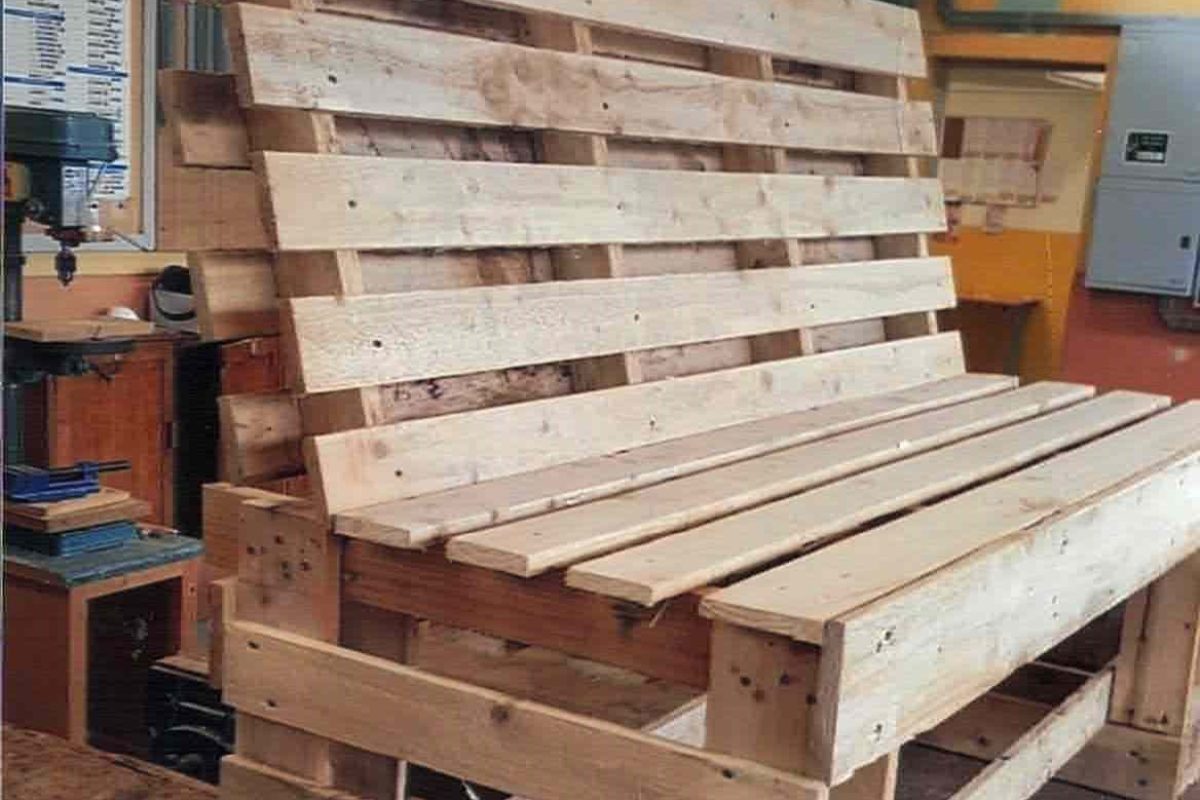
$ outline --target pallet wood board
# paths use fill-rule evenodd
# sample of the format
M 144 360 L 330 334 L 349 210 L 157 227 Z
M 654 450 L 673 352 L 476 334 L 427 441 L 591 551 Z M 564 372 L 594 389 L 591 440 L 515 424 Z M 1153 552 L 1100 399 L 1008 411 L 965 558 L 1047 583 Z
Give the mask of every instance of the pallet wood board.
M 401 548 L 423 547 L 443 538 L 568 507 L 820 439 L 859 428 L 1002 392 L 1015 387 L 1015 378 L 986 375 L 963 375 L 898 391 L 836 402 L 822 407 L 736 425 L 634 449 L 416 497 L 338 514 L 334 521 L 336 531 L 345 536 Z
M 481 0 L 482 4 L 528 13 L 546 14 L 607 27 L 636 31 L 688 42 L 759 53 L 856 70 L 922 77 L 926 72 L 919 18 L 914 10 L 885 5 L 877 0 L 754 0 L 736 6 L 712 3 L 707 0 L 656 0 L 631 4 L 620 0 Z
M 271 201 L 270 221 L 276 248 L 285 251 L 408 248 L 540 247 L 566 245 L 824 238 L 941 231 L 946 227 L 940 182 L 934 179 L 843 176 L 766 175 L 402 159 L 267 152 L 254 156 Z
M 821 266 L 572 281 L 356 297 L 318 297 L 287 300 L 303 391 L 311 393 L 546 363 L 740 337 L 800 327 L 813 327 L 951 307 L 955 297 L 947 259 L 890 260 Z
M 1113 681 L 1113 670 L 1106 670 L 1089 681 L 1028 731 L 1002 755 L 952 796 L 951 800 L 1027 800 L 1044 785 L 1047 776 L 1057 774 L 1105 725 Z
M 680 745 L 650 735 L 428 673 L 259 625 L 237 622 L 226 631 L 227 660 L 224 689 L 226 701 L 245 712 L 319 735 L 334 736 L 362 750 L 412 760 L 452 774 L 468 775 L 490 786 L 542 800 L 566 796 L 589 800 L 607 800 L 614 793 L 656 800 L 682 800 L 698 796 L 720 800 L 826 800 L 827 789 L 814 781 L 746 761 Z M 544 759 L 548 747 L 572 753 L 571 759 Z M 470 747 L 462 746 L 462 731 L 470 730 Z M 611 764 L 622 764 L 615 774 Z
M 774 500 L 856 473 L 998 428 L 1087 399 L 1095 393 L 1091 387 L 1044 384 L 864 429 L 723 467 L 524 521 L 497 526 L 450 540 L 445 551 L 450 559 L 526 576 L 561 567 Z
M 1131 393 L 1114 394 L 847 478 L 826 486 L 645 544 L 576 565 L 567 571 L 567 585 L 647 605 L 810 547 L 884 516 L 907 509 L 1028 464 L 1061 449 L 1114 430 L 1163 408 L 1165 398 Z
M 937 573 L 838 620 L 826 635 L 828 659 L 823 661 L 819 732 L 828 758 L 821 776 L 836 781 L 923 730 L 933 727 L 997 681 L 1167 571 L 1200 545 L 1200 529 L 1194 523 L 1194 510 L 1200 506 L 1200 442 L 1194 440 L 1191 451 L 1156 466 L 1112 490 L 1035 527 L 1018 532 Z M 1022 619 L 1020 630 L 1013 630 L 1011 620 Z M 977 646 L 982 639 L 993 644 L 984 650 Z
M 1185 406 L 951 500 L 841 542 L 805 558 L 767 571 L 715 594 L 705 603 L 705 613 L 738 624 L 816 643 L 822 642 L 826 627 L 838 617 L 938 570 L 1007 533 L 1031 525 L 1167 458 L 1198 435 L 1198 408 Z
M 272 261 L 263 253 L 217 252 L 193 252 L 187 257 L 196 303 L 196 316 L 202 337 L 208 341 L 220 341 L 279 334 L 279 306 Z
M 599 391 L 306 439 L 308 471 L 323 491 L 323 508 L 332 514 L 698 433 L 715 427 L 740 423 L 848 399 L 909 387 L 963 373 L 961 343 L 957 334 L 941 334 L 860 348 Z M 695 403 L 697 395 L 707 398 L 704 404 Z
M 233 52 L 246 54 L 240 67 L 242 101 L 248 105 L 315 110 L 361 116 L 396 116 L 458 125 L 518 127 L 650 139 L 744 144 L 832 151 L 898 153 L 931 156 L 936 154 L 932 111 L 928 103 L 910 103 L 884 97 L 788 84 L 726 77 L 709 72 L 560 52 L 371 21 L 239 4 L 231 18 L 233 34 L 244 39 Z

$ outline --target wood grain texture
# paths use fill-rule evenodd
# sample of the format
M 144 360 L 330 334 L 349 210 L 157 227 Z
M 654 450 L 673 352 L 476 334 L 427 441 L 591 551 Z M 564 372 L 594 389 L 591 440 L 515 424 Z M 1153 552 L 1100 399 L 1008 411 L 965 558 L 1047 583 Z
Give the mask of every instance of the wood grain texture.
M 289 394 L 256 394 L 226 395 L 218 398 L 221 456 L 225 480 L 238 484 L 253 483 L 293 476 L 302 471 L 301 424 L 295 398 Z
M 961 346 L 956 333 L 935 336 L 595 392 L 306 439 L 306 462 L 321 491 L 325 510 L 331 514 L 563 463 L 847 399 L 909 387 L 963 373 Z
M 946 226 L 939 181 L 927 179 L 742 174 L 400 159 L 268 152 L 254 156 L 271 200 L 271 225 L 278 250 L 374 249 L 428 247 L 552 246 L 569 244 L 714 241 L 763 238 L 824 238 L 942 230 Z
M 422 547 L 442 538 L 583 503 L 874 424 L 1012 389 L 1016 380 L 1004 376 L 963 375 L 894 392 L 887 392 L 742 424 L 611 454 L 339 514 L 334 521 L 339 534 L 396 547 Z
M 188 257 L 197 321 L 204 340 L 217 341 L 278 334 L 279 330 L 279 311 L 273 261 L 267 253 L 193 252 Z
M 482 4 L 529 13 L 541 13 L 566 17 L 598 25 L 653 34 L 657 36 L 718 47 L 766 53 L 795 60 L 864 71 L 923 77 L 926 70 L 918 15 L 912 10 L 888 6 L 875 0 L 753 0 L 735 5 L 716 4 L 702 0 L 656 0 L 634 3 L 623 0 L 482 0 Z
M 807 557 L 753 577 L 710 597 L 705 612 L 723 619 L 809 641 L 820 642 L 826 625 L 838 617 L 938 570 L 1009 532 L 1038 522 L 1170 456 L 1196 436 L 1195 414 L 1182 411 L 1160 416 L 933 507 L 858 535 Z M 1165 406 L 1165 398 L 1151 399 L 1146 411 Z
M 323 296 L 286 301 L 298 352 L 301 389 L 309 393 L 571 360 L 752 335 L 798 327 L 811 327 L 951 307 L 956 302 L 947 259 L 913 259 L 819 266 L 556 282 L 343 298 Z
M 901 459 L 1087 399 L 1094 393 L 1090 387 L 1042 384 L 1009 393 L 851 432 L 638 490 L 520 522 L 495 527 L 452 539 L 446 546 L 451 559 L 525 576 L 567 565 L 797 493 L 888 462 Z
M 681 800 L 699 795 L 717 800 L 824 800 L 828 791 L 815 782 L 739 759 L 713 754 L 553 708 L 250 623 L 231 625 L 227 637 L 228 654 L 224 697 L 236 707 L 325 736 L 335 736 L 362 750 L 414 761 L 491 786 L 545 800 L 564 796 L 600 800 L 617 795 Z M 571 759 L 544 759 L 548 747 L 572 753 Z M 471 731 L 469 748 L 462 746 L 462 731 Z
M 1113 678 L 1112 670 L 1106 670 L 1090 680 L 1023 735 L 997 760 L 993 762 L 954 795 L 950 800 L 1027 800 L 1080 751 L 1105 725 Z
M 1193 438 L 1190 450 L 1182 440 L 1180 454 L 1138 474 L 1105 494 L 1086 500 L 1040 525 L 1016 531 L 949 567 L 844 617 L 829 627 L 819 698 L 821 749 L 827 756 L 824 774 L 834 779 L 940 722 L 1012 671 L 1166 572 L 1200 545 L 1200 440 Z
M 248 138 L 243 118 L 238 108 L 233 76 L 180 70 L 160 70 L 158 74 L 158 95 L 161 112 L 172 141 L 176 163 L 181 166 L 249 169 L 251 165 L 249 154 Z
M 830 151 L 935 154 L 933 117 L 930 105 L 821 88 L 746 80 L 693 70 L 529 47 L 368 20 L 291 12 L 240 4 L 231 17 L 233 36 L 246 51 L 245 74 L 241 75 L 242 100 L 246 105 L 297 108 L 363 116 L 394 117 L 471 126 L 504 126 L 651 139 L 739 143 Z
M 567 574 L 568 585 L 648 605 L 853 531 L 857 527 L 1025 465 L 1054 452 L 1140 419 L 1162 406 L 1159 398 L 1131 394 L 1127 396 L 1111 395 L 866 472 L 772 503 L 572 567 Z

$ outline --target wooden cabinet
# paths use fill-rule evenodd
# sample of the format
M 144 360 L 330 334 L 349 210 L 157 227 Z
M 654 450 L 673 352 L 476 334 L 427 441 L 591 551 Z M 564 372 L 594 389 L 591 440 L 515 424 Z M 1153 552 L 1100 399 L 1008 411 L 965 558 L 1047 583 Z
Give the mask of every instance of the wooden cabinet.
M 92 359 L 96 370 L 86 375 L 74 377 L 52 377 L 25 389 L 26 461 L 37 466 L 69 465 L 81 460 L 129 459 L 133 470 L 103 475 L 103 484 L 127 490 L 150 503 L 153 512 L 147 520 L 166 525 L 174 523 L 174 364 L 177 335 L 165 335 L 139 339 L 132 352 Z

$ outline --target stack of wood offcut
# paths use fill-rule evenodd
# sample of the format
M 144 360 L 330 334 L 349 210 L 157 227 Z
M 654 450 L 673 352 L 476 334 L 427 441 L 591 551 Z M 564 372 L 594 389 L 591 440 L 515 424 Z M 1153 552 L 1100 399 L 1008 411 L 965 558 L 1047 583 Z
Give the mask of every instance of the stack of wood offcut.
M 119 545 L 138 536 L 135 521 L 148 515 L 150 511 L 149 504 L 133 497 L 126 491 L 103 486 L 98 492 L 83 497 L 51 502 L 23 503 L 6 500 L 4 506 L 6 540 L 9 545 L 47 555 L 73 555 Z

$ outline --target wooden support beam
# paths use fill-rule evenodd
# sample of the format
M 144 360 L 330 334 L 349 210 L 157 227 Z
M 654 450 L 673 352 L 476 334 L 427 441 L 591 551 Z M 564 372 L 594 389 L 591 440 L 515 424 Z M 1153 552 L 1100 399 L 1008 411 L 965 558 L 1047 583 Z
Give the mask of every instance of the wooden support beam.
M 519 642 L 540 646 L 702 689 L 708 682 L 708 623 L 696 614 L 697 597 L 682 597 L 657 609 L 638 608 L 563 587 L 561 575 L 552 574 L 526 580 L 447 561 L 442 551 L 402 551 L 352 540 L 345 543 L 343 565 L 343 599 Z
M 1106 670 L 1089 681 L 1025 733 L 1003 754 L 955 794 L 951 800 L 1027 800 L 1068 763 L 1104 726 L 1112 690 L 1113 671 Z
M 230 628 L 230 655 L 225 697 L 236 707 L 325 736 L 335 736 L 363 750 L 411 760 L 488 785 L 541 800 L 571 797 L 583 800 L 607 800 L 615 796 L 638 796 L 652 800 L 687 800 L 699 796 L 719 800 L 824 800 L 827 790 L 816 782 L 740 759 L 717 755 L 484 689 L 258 625 L 242 622 Z M 573 754 L 570 759 L 547 759 L 542 756 L 550 749 Z M 462 747 L 463 730 L 470 730 L 470 747 Z
M 1176 771 L 1181 759 L 1182 749 L 1180 739 L 1109 723 L 1072 759 L 1057 773 L 1059 779 L 1111 795 L 1136 800 L 1176 800 Z M 931 731 L 920 736 L 919 742 L 944 750 L 988 761 L 999 758 L 1025 733 L 1052 710 L 1053 706 L 998 694 L 993 692 L 973 702 Z

